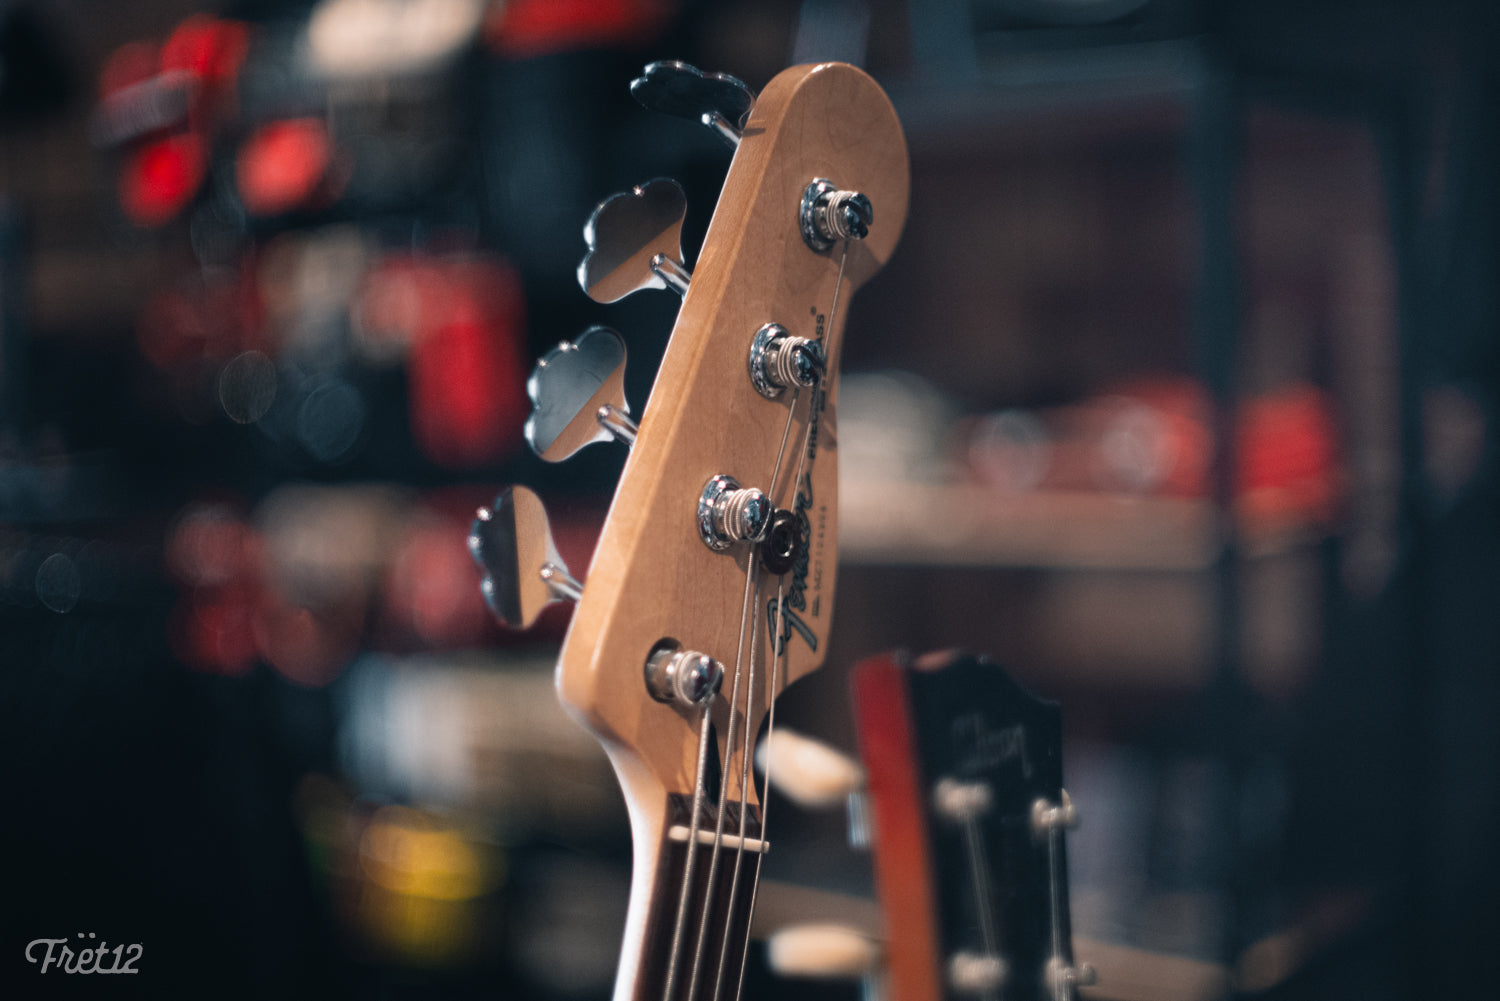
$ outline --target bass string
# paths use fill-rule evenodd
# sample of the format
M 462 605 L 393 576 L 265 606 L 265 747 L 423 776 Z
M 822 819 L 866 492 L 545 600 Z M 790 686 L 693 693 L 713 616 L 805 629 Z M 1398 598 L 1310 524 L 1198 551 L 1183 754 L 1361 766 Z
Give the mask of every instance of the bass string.
M 770 690 L 768 697 L 767 740 L 774 732 L 775 703 L 784 679 L 786 646 L 782 624 L 784 617 L 785 573 L 778 576 L 775 627 L 773 631 L 774 649 L 769 672 Z M 847 260 L 848 244 L 847 239 L 843 245 L 828 317 L 830 346 L 825 350 L 826 371 L 835 371 L 837 358 L 837 308 Z M 757 899 L 764 853 L 758 852 L 754 865 L 745 926 L 745 937 L 740 951 L 741 961 L 736 982 L 735 999 L 740 998 L 749 950 L 750 929 Z M 820 405 L 823 395 L 816 391 L 808 394 L 808 408 L 798 462 L 791 481 L 794 494 L 801 481 L 811 448 L 814 408 Z M 748 794 L 750 747 L 747 727 L 742 783 L 741 818 L 742 835 L 736 862 L 734 883 L 731 890 L 731 912 L 744 850 L 743 830 L 746 811 L 744 799 Z M 761 807 L 760 839 L 764 844 L 768 839 L 768 815 L 771 763 L 768 757 L 763 778 L 763 790 L 760 797 Z M 785 448 L 801 393 L 800 389 L 793 394 L 772 481 L 774 487 L 780 475 Z M 719 987 L 727 957 L 728 934 L 721 952 L 714 1001 L 719 1001 Z M 752 666 L 754 657 L 755 644 L 752 638 Z
M 664 1001 L 671 1001 L 675 984 L 675 973 L 682 942 L 690 894 L 691 879 L 696 852 L 690 849 L 678 903 L 664 992 Z M 705 776 L 706 758 L 709 746 L 708 711 L 705 707 L 704 724 L 699 735 L 699 761 L 695 782 L 694 812 L 689 833 L 689 845 L 696 845 L 699 813 L 705 792 Z M 791 429 L 794 423 L 799 391 L 793 395 L 773 472 L 771 497 L 775 496 L 775 483 L 779 475 Z M 711 871 L 702 921 L 706 924 L 710 919 L 708 904 L 711 900 L 713 883 Z M 750 597 L 753 577 L 753 563 L 746 563 L 747 597 Z M 749 615 L 742 607 L 741 633 L 739 642 L 743 644 L 745 625 Z M 696 988 L 696 960 L 695 971 L 689 986 L 689 1001 Z M 726 738 L 726 762 L 732 757 L 732 744 Z M 737 690 L 740 675 L 737 664 L 735 686 Z M 719 836 L 716 831 L 715 858 L 716 863 Z M 718 825 L 722 826 L 722 801 Z M 733 727 L 733 710 L 731 710 L 731 735 Z M 742 801 L 741 806 L 742 822 L 745 808 Z M 752 546 L 750 560 L 754 560 L 754 550 Z M 752 634 L 752 659 L 755 653 Z M 743 830 L 741 836 L 741 852 L 743 849 Z M 762 820 L 762 841 L 765 836 Z M 750 753 L 747 742 L 746 757 Z M 735 694 L 733 701 L 738 702 Z
M 751 752 L 748 722 L 752 715 L 758 641 L 758 622 L 759 600 L 758 595 L 752 603 L 749 619 L 750 637 L 750 682 L 746 687 L 744 716 L 746 720 L 745 745 L 741 760 L 739 837 L 727 911 L 732 916 L 738 894 L 748 816 L 749 772 Z M 773 470 L 771 496 L 776 497 L 776 485 L 781 473 L 787 445 L 801 395 L 800 387 L 793 394 Z M 745 959 L 748 953 L 749 927 L 757 894 L 762 852 L 757 852 L 753 881 L 746 922 L 746 933 L 735 997 L 739 997 L 743 979 Z M 730 938 L 726 927 L 716 967 L 714 1001 L 720 1001 Z M 775 678 L 772 674 L 773 689 L 768 697 L 768 737 L 774 725 Z M 763 844 L 767 837 L 766 810 L 767 796 L 761 795 L 760 839 Z M 778 577 L 777 608 L 784 592 L 784 574 Z M 732 759 L 733 747 L 726 747 L 726 765 Z M 695 990 L 697 977 L 695 973 L 690 995 Z M 706 927 L 700 931 L 700 939 L 706 931 Z M 737 694 L 733 705 L 738 706 Z M 747 577 L 752 569 L 747 566 Z M 705 924 L 708 919 L 705 909 Z M 742 630 L 740 642 L 744 639 Z
M 725 756 L 721 776 L 714 835 L 709 863 L 709 867 L 686 1001 L 692 1001 L 696 995 L 699 974 L 709 926 L 711 922 L 713 900 L 716 894 L 716 880 L 719 867 L 730 775 L 728 769 L 735 747 L 739 695 L 744 674 L 745 628 L 749 621 L 754 603 L 757 574 L 756 550 L 752 545 L 747 552 L 745 574 L 746 582 L 735 662 L 735 676 L 729 703 L 730 711 L 725 743 Z M 745 740 L 745 754 L 750 753 L 748 736 Z
M 1055 826 L 1049 829 L 1047 840 L 1051 955 L 1060 959 L 1070 956 L 1071 946 L 1063 932 L 1062 916 L 1067 905 L 1063 897 L 1063 885 L 1065 878 L 1062 868 L 1062 830 Z M 1077 993 L 1070 991 L 1068 997 L 1074 997 Z
M 743 602 L 728 728 L 712 852 L 686 1001 L 694 1001 L 711 914 L 723 834 L 728 786 L 727 765 L 733 759 L 746 626 L 750 628 L 750 678 L 746 688 L 745 728 L 739 805 L 740 809 L 739 834 L 729 907 L 732 916 L 744 851 L 747 819 L 751 741 L 748 724 L 753 706 L 758 601 L 755 597 L 756 569 L 754 545 L 747 556 L 745 598 Z M 680 891 L 663 1001 L 671 1001 L 686 919 L 697 840 L 699 813 L 705 795 L 706 759 L 709 748 L 709 712 L 705 706 L 700 734 L 693 812 L 688 835 L 688 858 Z M 770 676 L 772 690 L 769 697 L 767 735 L 773 732 L 775 699 L 784 669 L 785 645 L 782 638 L 784 574 L 778 579 L 776 641 Z M 845 240 L 829 311 L 829 345 L 823 354 L 831 372 L 837 359 L 837 311 L 847 260 L 848 244 Z M 739 997 L 745 971 L 751 920 L 758 892 L 763 852 L 757 852 L 735 997 Z M 810 449 L 814 407 L 821 401 L 819 392 L 808 393 L 809 406 L 798 463 L 791 482 L 794 492 L 801 480 Z M 771 497 L 775 496 L 801 392 L 794 392 L 773 471 Z M 728 928 L 716 968 L 714 1001 L 719 1000 L 727 954 Z M 760 840 L 763 844 L 767 839 L 766 809 L 768 795 L 763 792 Z M 764 788 L 769 791 L 769 765 Z
M 752 717 L 756 691 L 759 596 L 753 602 L 749 625 L 750 633 L 749 672 L 744 708 L 745 727 L 744 750 L 741 756 L 739 838 L 731 878 L 727 914 L 734 916 L 745 852 L 745 841 L 748 829 L 751 747 L 749 721 Z M 715 970 L 713 1001 L 720 1001 L 730 938 L 730 928 L 726 925 Z M 761 801 L 762 806 L 759 839 L 764 846 L 766 837 L 764 802 L 763 795 Z M 753 916 L 753 896 L 746 920 L 746 949 L 748 945 L 749 918 Z M 764 853 L 757 850 L 757 860 Z
M 846 240 L 840 258 L 839 267 L 827 320 L 828 342 L 824 349 L 825 372 L 836 371 L 839 329 L 836 323 L 838 305 L 847 262 L 848 245 Z M 777 497 L 786 448 L 791 429 L 795 422 L 796 408 L 801 395 L 800 386 L 793 395 L 773 471 L 770 493 L 771 498 Z M 816 391 L 808 394 L 809 407 L 802 451 L 799 461 L 799 475 L 793 478 L 793 491 L 799 478 L 802 461 L 806 458 L 812 426 L 813 408 L 820 405 L 820 394 Z
M 670 1001 L 675 986 L 677 962 L 681 952 L 687 910 L 696 858 L 695 848 L 700 827 L 699 822 L 704 802 L 708 750 L 710 745 L 711 717 L 708 706 L 704 706 L 701 716 L 694 794 L 688 828 L 687 851 L 683 879 L 680 890 L 664 984 L 663 1001 Z
M 973 816 L 966 816 L 963 822 L 963 835 L 969 859 L 982 945 L 986 957 L 999 956 L 999 945 L 995 927 L 989 889 L 990 882 L 989 867 L 985 849 L 977 818 Z M 994 997 L 994 992 L 986 989 L 981 996 L 987 999 Z

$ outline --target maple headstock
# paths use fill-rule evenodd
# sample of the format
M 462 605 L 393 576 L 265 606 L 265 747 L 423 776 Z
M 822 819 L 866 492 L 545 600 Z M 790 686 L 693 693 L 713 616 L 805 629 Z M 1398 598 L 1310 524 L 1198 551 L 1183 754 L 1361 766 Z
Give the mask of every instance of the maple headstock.
M 778 576 L 761 569 L 752 611 L 762 652 L 776 634 L 785 642 L 785 667 L 777 689 L 817 668 L 826 649 L 836 570 L 838 348 L 849 295 L 888 261 L 902 229 L 907 206 L 908 156 L 898 120 L 882 90 L 863 72 L 844 64 L 825 64 L 787 69 L 764 88 L 751 110 L 609 514 L 558 666 L 558 689 L 564 703 L 603 738 L 626 769 L 642 768 L 666 788 L 691 788 L 696 735 L 688 715 L 651 697 L 641 680 L 646 659 L 666 639 L 724 664 L 723 694 L 733 689 L 746 593 L 747 543 L 716 551 L 703 543 L 696 518 L 699 500 L 712 477 L 724 475 L 765 492 L 775 510 L 791 513 L 804 533 L 805 551 L 784 576 L 785 618 L 776 599 Z M 772 322 L 824 346 L 826 372 L 816 387 L 767 399 L 754 386 L 746 364 L 756 332 Z M 801 205 L 809 185 L 821 177 L 868 198 L 875 216 L 866 236 L 820 252 L 801 237 Z M 747 722 L 753 733 L 767 702 L 757 697 Z
M 587 223 L 579 283 L 601 304 L 646 289 L 672 289 L 684 299 L 640 424 L 631 421 L 622 389 L 623 341 L 598 327 L 545 357 L 528 386 L 537 411 L 526 432 L 539 456 L 557 460 L 594 441 L 618 438 L 631 449 L 581 590 L 547 543 L 516 541 L 515 534 L 547 529 L 522 487 L 508 491 L 477 520 L 470 542 L 496 612 L 523 620 L 552 599 L 578 597 L 556 670 L 557 694 L 571 713 L 601 739 L 619 777 L 631 818 L 635 866 L 616 999 L 719 997 L 739 981 L 764 836 L 750 763 L 759 727 L 781 689 L 820 666 L 829 638 L 837 564 L 838 369 L 848 300 L 893 253 L 908 210 L 908 162 L 904 137 L 889 99 L 865 72 L 840 62 L 795 67 L 777 75 L 757 97 L 732 78 L 675 63 L 653 63 L 631 89 L 647 107 L 702 121 L 734 147 L 734 157 L 697 260 L 689 270 L 680 237 L 686 206 L 676 182 L 658 178 L 605 200 Z M 513 587 L 509 574 L 532 583 Z

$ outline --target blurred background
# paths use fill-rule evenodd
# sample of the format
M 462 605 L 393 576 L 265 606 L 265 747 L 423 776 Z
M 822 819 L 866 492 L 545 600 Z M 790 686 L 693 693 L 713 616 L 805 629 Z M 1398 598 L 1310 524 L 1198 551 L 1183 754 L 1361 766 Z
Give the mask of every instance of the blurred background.
M 626 89 L 646 61 L 678 58 L 761 87 L 786 64 L 836 58 L 866 67 L 892 96 L 911 144 L 912 211 L 897 257 L 851 304 L 841 396 L 841 591 L 827 668 L 785 695 L 778 720 L 852 750 L 845 675 L 855 659 L 892 648 L 986 650 L 1065 713 L 1065 777 L 1084 822 L 1070 839 L 1074 930 L 1103 976 L 1095 998 L 1448 998 L 1487 995 L 1500 845 L 1500 543 L 1495 442 L 1500 84 L 1488 3 L 1135 0 L 771 0 L 250 0 L 0 1 L 0 966 L 21 991 L 307 997 L 592 999 L 609 994 L 630 866 L 623 804 L 596 743 L 555 707 L 550 672 L 567 611 L 520 637 L 491 624 L 463 541 L 474 509 L 513 481 L 543 494 L 565 559 L 582 576 L 624 453 L 605 447 L 547 468 L 521 442 L 526 375 L 538 354 L 598 321 L 626 335 L 629 399 L 643 405 L 676 308 L 665 294 L 597 307 L 574 284 L 584 219 L 602 196 L 663 174 L 688 188 L 687 253 L 695 255 L 731 154 L 708 130 L 644 111 Z M 832 911 L 871 921 L 869 859 L 845 847 L 843 820 L 786 804 L 776 810 L 761 927 Z M 142 944 L 138 978 L 42 977 L 21 953 L 33 938 Z M 855 988 L 776 984 L 755 956 L 748 995 L 855 996 Z

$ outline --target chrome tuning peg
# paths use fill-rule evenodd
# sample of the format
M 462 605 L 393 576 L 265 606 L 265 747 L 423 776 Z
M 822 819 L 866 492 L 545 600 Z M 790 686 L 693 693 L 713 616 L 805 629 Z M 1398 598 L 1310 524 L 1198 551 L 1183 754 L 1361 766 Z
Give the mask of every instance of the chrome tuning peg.
M 526 384 L 534 408 L 524 427 L 525 438 L 539 457 L 549 462 L 561 462 L 591 443 L 616 439 L 633 445 L 637 430 L 625 398 L 623 382 L 627 348 L 618 333 L 604 326 L 592 326 L 574 341 L 563 341 L 538 361 Z
M 881 945 L 857 928 L 840 924 L 804 924 L 784 927 L 771 934 L 766 942 L 768 964 L 775 973 L 784 977 L 826 980 L 857 980 L 863 978 L 873 980 L 878 974 L 884 958 Z
M 584 227 L 584 237 L 589 249 L 578 267 L 578 279 L 584 291 L 597 302 L 609 304 L 645 288 L 670 288 L 685 297 L 691 276 L 682 259 L 681 230 L 686 211 L 686 195 L 675 180 L 658 178 L 607 198 L 597 206 Z
M 629 89 L 637 101 L 650 110 L 702 122 L 722 138 L 733 148 L 737 147 L 742 135 L 743 126 L 754 103 L 754 95 L 742 81 L 723 73 L 705 73 L 693 66 L 679 61 L 659 61 L 648 64 L 640 77 L 632 81 Z
M 492 611 L 503 624 L 516 629 L 529 629 L 546 606 L 558 600 L 579 600 L 583 587 L 570 573 L 556 550 L 543 504 L 534 492 L 520 485 L 502 490 L 492 507 L 479 509 L 467 540 L 469 550 L 482 573 L 481 590 Z
M 852 847 L 865 848 L 869 846 L 869 821 L 865 796 L 867 777 L 864 769 L 856 760 L 827 744 L 781 726 L 769 732 L 756 749 L 756 763 L 776 790 L 803 808 L 824 809 L 844 805 L 848 814 L 848 838 Z
M 839 241 L 865 238 L 873 221 L 873 207 L 869 198 L 860 192 L 839 189 L 833 182 L 825 178 L 817 178 L 805 189 L 799 210 L 799 224 L 805 243 L 817 253 L 826 253 Z

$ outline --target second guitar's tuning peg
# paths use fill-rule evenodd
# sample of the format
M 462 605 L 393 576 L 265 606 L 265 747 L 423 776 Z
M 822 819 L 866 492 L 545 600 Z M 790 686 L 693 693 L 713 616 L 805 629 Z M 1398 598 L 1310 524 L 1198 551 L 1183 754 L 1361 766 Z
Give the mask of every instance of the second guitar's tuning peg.
M 640 77 L 631 82 L 630 91 L 637 101 L 650 110 L 699 121 L 708 126 L 732 147 L 738 147 L 744 123 L 754 103 L 754 95 L 742 81 L 723 73 L 704 73 L 693 66 L 679 61 L 659 61 L 648 64 Z
M 685 297 L 691 276 L 684 263 L 681 245 L 681 231 L 686 212 L 686 197 L 681 186 L 671 179 L 659 178 L 607 198 L 597 206 L 584 227 L 584 237 L 589 249 L 578 267 L 578 279 L 584 291 L 597 302 L 609 304 L 645 288 L 670 288 Z
M 470 552 L 482 573 L 481 590 L 489 607 L 504 625 L 518 629 L 530 628 L 547 605 L 559 600 L 579 600 L 583 587 L 569 572 L 556 549 L 543 505 L 535 493 L 519 485 L 502 490 L 492 507 L 479 509 L 468 538 Z
M 627 349 L 621 337 L 610 328 L 594 325 L 574 341 L 564 341 L 538 361 L 526 385 L 535 409 L 524 426 L 525 438 L 539 457 L 550 462 L 561 462 L 589 444 L 614 438 L 633 445 L 638 427 L 630 418 L 623 383 Z
M 785 728 L 778 728 L 768 733 L 757 748 L 756 763 L 778 791 L 802 807 L 812 809 L 831 808 L 845 803 L 848 813 L 850 844 L 858 848 L 868 847 L 869 829 L 864 793 L 867 777 L 864 768 L 851 757 L 822 742 Z
M 772 970 L 780 976 L 796 978 L 855 980 L 875 977 L 880 967 L 883 951 L 878 943 L 857 929 L 842 924 L 807 924 L 784 927 L 771 934 L 767 940 L 767 961 Z

